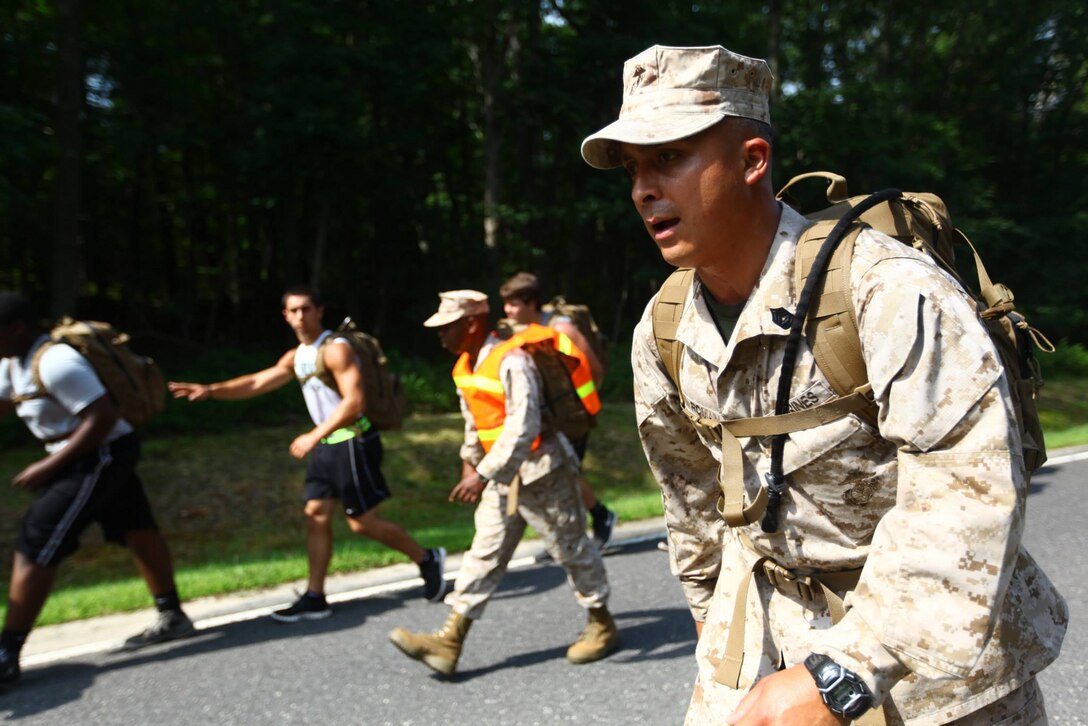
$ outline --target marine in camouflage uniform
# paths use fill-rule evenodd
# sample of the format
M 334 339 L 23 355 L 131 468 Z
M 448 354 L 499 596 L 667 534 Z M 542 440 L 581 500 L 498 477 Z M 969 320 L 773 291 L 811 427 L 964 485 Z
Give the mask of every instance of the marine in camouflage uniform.
M 824 654 L 861 678 L 890 723 L 1046 723 L 1045 710 L 1034 676 L 1059 653 L 1068 617 L 1064 601 L 1021 545 L 1027 487 L 1014 413 L 1001 363 L 968 298 L 945 274 L 910 248 L 877 232 L 865 231 L 856 242 L 851 289 L 867 371 L 880 412 L 875 427 L 853 415 L 788 435 L 783 462 L 789 481 L 777 532 L 765 533 L 757 523 L 730 529 L 716 513 L 723 443 L 715 421 L 772 415 L 790 317 L 797 304 L 793 267 L 796 243 L 809 222 L 788 207 L 775 208 L 767 170 L 755 175 L 749 152 L 758 146 L 769 163 L 769 133 L 761 146 L 741 124 L 744 167 L 738 210 L 750 209 L 754 222 L 723 241 L 698 228 L 702 212 L 670 196 L 686 158 L 711 153 L 700 136 L 669 149 L 674 139 L 715 133 L 720 120 L 738 116 L 766 123 L 766 64 L 717 48 L 681 49 L 654 47 L 627 63 L 622 121 L 585 140 L 582 155 L 600 169 L 623 163 L 633 177 L 632 198 L 669 263 L 696 268 L 696 278 L 682 311 L 675 337 L 685 346 L 676 390 L 658 354 L 649 305 L 634 333 L 632 357 L 638 426 L 649 463 L 662 491 L 673 572 L 678 575 L 701 635 L 697 649 L 699 671 L 687 717 L 689 724 L 740 723 L 836 723 L 839 717 L 811 705 L 815 684 L 799 666 L 810 653 Z M 766 557 L 797 573 L 824 573 L 863 568 L 856 589 L 845 598 L 846 615 L 833 626 L 825 599 L 776 588 L 757 568 L 738 619 L 733 607 L 758 559 Z M 791 410 L 808 408 L 835 395 L 803 342 L 792 382 Z M 740 438 L 744 486 L 749 502 L 757 495 L 770 465 L 770 437 Z M 744 626 L 744 654 L 735 688 L 719 676 L 729 631 Z M 718 286 L 726 299 L 716 298 L 702 277 L 721 283 L 720 263 L 742 265 L 755 263 L 749 286 Z M 723 322 L 722 303 L 735 303 L 738 311 L 732 331 Z M 701 129 L 692 123 L 701 114 L 708 123 Z
M 498 371 L 506 406 L 501 433 L 485 453 L 472 411 L 459 390 L 460 405 L 465 420 L 464 441 L 460 451 L 464 476 L 451 493 L 451 501 L 477 502 L 472 546 L 464 556 L 453 590 L 445 599 L 452 612 L 444 629 L 432 635 L 418 635 L 399 628 L 391 632 L 391 640 L 405 653 L 448 675 L 454 671 L 469 624 L 482 616 L 488 601 L 504 577 L 509 562 L 528 525 L 540 535 L 553 559 L 565 569 L 579 605 L 587 610 L 589 621 L 580 639 L 569 648 L 567 658 L 576 663 L 587 663 L 605 657 L 618 646 L 618 632 L 607 609 L 609 587 L 601 554 L 584 529 L 585 514 L 577 486 L 577 457 L 564 435 L 542 430 L 541 409 L 542 392 L 540 375 L 530 355 L 519 347 L 505 353 Z M 424 324 L 437 329 L 443 346 L 453 353 L 473 355 L 472 368 L 477 371 L 501 340 L 486 330 L 487 296 L 475 290 L 442 292 L 440 310 Z

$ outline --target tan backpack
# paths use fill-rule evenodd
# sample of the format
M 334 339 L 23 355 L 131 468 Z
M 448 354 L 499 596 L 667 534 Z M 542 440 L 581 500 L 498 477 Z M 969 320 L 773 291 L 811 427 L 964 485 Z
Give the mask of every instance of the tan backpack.
M 560 351 L 551 340 L 523 344 L 521 348 L 531 355 L 541 377 L 542 391 L 542 421 L 546 430 L 562 432 L 570 439 L 577 440 L 587 435 L 590 430 L 596 426 L 596 415 L 590 412 L 580 398 L 572 378 L 573 373 L 580 363 L 577 357 Z M 524 331 L 530 326 L 518 323 L 508 318 L 502 318 L 496 323 L 495 332 L 500 339 L 507 340 L 515 334 Z M 574 345 L 567 336 L 560 334 L 570 345 Z
M 990 335 L 1006 370 L 1023 444 L 1024 461 L 1028 477 L 1047 460 L 1035 399 L 1043 381 L 1032 348 L 1053 353 L 1054 345 L 1015 310 L 1013 294 L 1005 285 L 992 282 L 977 252 L 965 235 L 953 226 L 943 200 L 932 194 L 888 190 L 872 195 L 848 197 L 845 177 L 827 172 L 816 172 L 795 177 L 777 194 L 781 200 L 796 182 L 812 177 L 828 179 L 827 198 L 831 206 L 806 216 L 816 222 L 805 231 L 798 243 L 795 260 L 795 282 L 800 294 L 781 375 L 775 415 L 721 422 L 728 437 L 773 435 L 770 481 L 753 503 L 745 504 L 739 466 L 733 467 L 736 475 L 723 482 L 723 515 L 732 526 L 740 526 L 764 515 L 764 530 L 773 531 L 778 527 L 774 507 L 787 487 L 781 472 L 781 451 L 786 433 L 815 427 L 852 413 L 875 423 L 876 407 L 867 378 L 849 285 L 853 246 L 860 231 L 869 226 L 919 250 L 952 275 L 977 301 L 979 317 Z M 684 346 L 676 339 L 676 329 L 694 277 L 694 270 L 678 269 L 664 282 L 652 312 L 653 329 L 661 359 L 671 380 L 676 384 Z M 821 372 L 826 376 L 839 397 L 808 409 L 788 412 L 789 389 L 796 352 L 801 334 L 805 335 Z M 973 255 L 978 278 L 977 292 L 964 283 L 954 268 L 954 256 L 957 245 Z
M 592 352 L 603 367 L 607 367 L 607 343 L 605 337 L 595 320 L 589 308 L 585 304 L 568 303 L 564 297 L 558 295 L 541 307 L 541 312 L 548 317 L 548 325 L 554 327 L 555 319 L 564 317 L 569 318 L 574 325 L 585 338 Z
M 334 332 L 323 340 L 316 356 L 316 369 L 314 375 L 332 389 L 337 391 L 336 380 L 324 365 L 324 346 L 335 337 L 347 339 L 359 360 L 366 403 L 366 417 L 377 430 L 393 430 L 401 428 L 407 411 L 407 403 L 402 381 L 388 368 L 388 360 L 377 338 L 358 329 L 351 318 L 347 317 Z
M 32 374 L 39 394 L 13 399 L 16 403 L 50 395 L 40 377 L 41 357 L 50 346 L 60 343 L 67 344 L 87 359 L 118 409 L 119 415 L 135 427 L 142 426 L 165 407 L 166 387 L 163 373 L 151 358 L 130 351 L 128 334 L 118 331 L 108 323 L 97 321 L 80 321 L 64 316 L 49 333 L 50 340 L 38 348 L 31 362 Z

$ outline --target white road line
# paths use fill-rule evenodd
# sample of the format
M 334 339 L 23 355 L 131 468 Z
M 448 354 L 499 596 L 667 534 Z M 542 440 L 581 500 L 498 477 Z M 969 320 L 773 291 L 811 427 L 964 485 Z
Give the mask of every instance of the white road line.
M 1050 458 L 1045 462 L 1044 467 L 1059 466 L 1063 464 L 1071 463 L 1088 459 L 1088 450 L 1084 450 Z

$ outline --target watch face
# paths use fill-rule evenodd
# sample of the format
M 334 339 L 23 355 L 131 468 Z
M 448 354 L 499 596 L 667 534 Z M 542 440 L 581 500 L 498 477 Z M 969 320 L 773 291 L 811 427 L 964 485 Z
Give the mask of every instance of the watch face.
M 853 718 L 868 710 L 871 700 L 868 690 L 862 681 L 854 674 L 830 660 L 826 660 L 816 668 L 814 675 L 824 701 L 837 714 Z
M 856 685 L 848 681 L 844 680 L 831 687 L 828 691 L 828 696 L 838 703 L 847 703 L 850 699 L 859 694 L 859 690 Z

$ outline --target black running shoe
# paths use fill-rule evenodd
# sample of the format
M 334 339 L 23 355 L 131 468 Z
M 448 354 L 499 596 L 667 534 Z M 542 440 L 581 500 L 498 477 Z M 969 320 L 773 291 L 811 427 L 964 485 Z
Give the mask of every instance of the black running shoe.
M 594 540 L 598 546 L 599 550 L 603 551 L 611 541 L 613 537 L 615 525 L 617 521 L 617 516 L 612 510 L 606 510 L 606 515 L 601 517 L 595 517 L 592 526 Z
M 19 681 L 21 674 L 18 655 L 10 651 L 6 648 L 0 648 L 0 690 L 5 690 L 12 687 Z
M 324 595 L 317 597 L 304 593 L 295 603 L 286 608 L 275 611 L 271 614 L 272 619 L 282 622 L 293 623 L 302 620 L 314 620 L 328 618 L 332 613 Z
M 157 621 L 142 632 L 127 639 L 121 647 L 121 651 L 131 651 L 151 645 L 189 637 L 195 634 L 196 630 L 191 620 L 181 610 L 173 611 L 159 612 Z
M 446 550 L 441 547 L 428 550 L 429 558 L 419 565 L 421 576 L 424 582 L 423 595 L 428 601 L 437 602 L 442 600 L 453 586 L 444 579 L 444 568 L 446 556 Z

